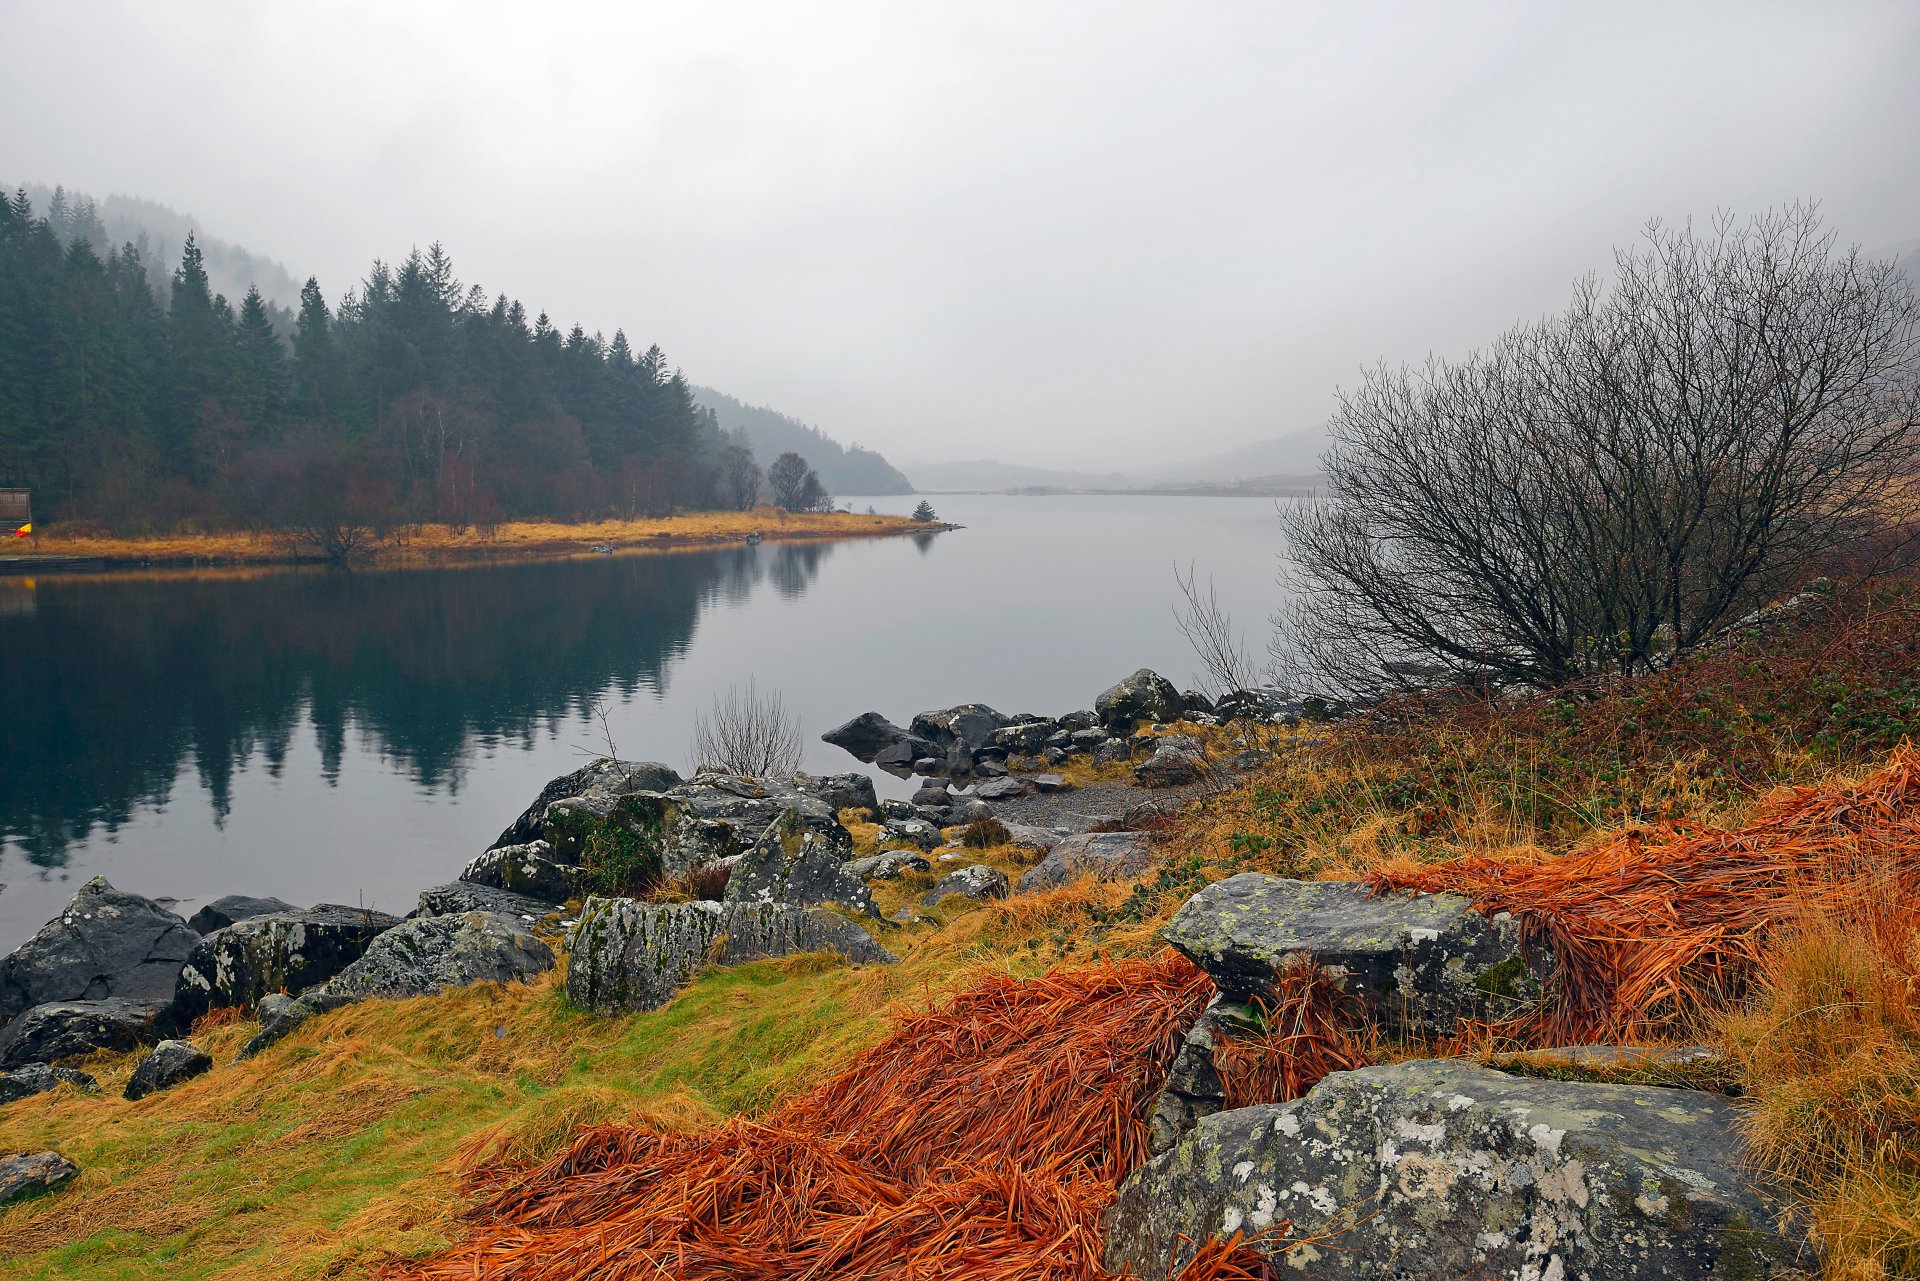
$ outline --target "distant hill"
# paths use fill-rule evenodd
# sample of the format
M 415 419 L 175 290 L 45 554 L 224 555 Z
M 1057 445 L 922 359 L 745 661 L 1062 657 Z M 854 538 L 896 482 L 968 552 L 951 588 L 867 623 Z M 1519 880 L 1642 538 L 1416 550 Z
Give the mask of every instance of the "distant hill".
M 1043 468 L 990 460 L 905 464 L 907 474 L 918 489 L 929 491 L 994 492 L 1013 491 L 1099 491 L 1234 494 L 1290 494 L 1313 488 L 1319 471 L 1319 456 L 1331 441 L 1324 424 L 1199 459 L 1126 471 L 1098 472 Z
M 719 428 L 726 433 L 744 432 L 756 457 L 763 469 L 785 451 L 798 453 L 814 468 L 826 490 L 835 495 L 891 495 L 915 493 L 915 487 L 879 453 L 853 445 L 842 446 L 817 428 L 771 408 L 750 405 L 710 387 L 693 386 L 694 402 L 715 414 Z

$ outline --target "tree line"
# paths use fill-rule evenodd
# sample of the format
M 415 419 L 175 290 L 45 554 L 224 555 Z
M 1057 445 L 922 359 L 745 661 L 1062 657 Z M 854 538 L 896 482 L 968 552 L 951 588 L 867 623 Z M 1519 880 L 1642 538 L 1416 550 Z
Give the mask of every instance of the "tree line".
M 657 516 L 678 509 L 751 505 L 762 492 L 763 474 L 743 440 L 725 435 L 657 345 L 638 351 L 625 335 L 559 329 L 544 312 L 531 317 L 519 301 L 462 284 L 438 242 L 393 266 L 381 261 L 332 305 L 311 277 L 289 322 L 251 288 L 237 307 L 210 287 L 201 251 L 189 235 L 163 305 L 135 244 L 100 252 L 90 221 L 63 209 L 60 221 L 37 215 L 23 191 L 0 199 L 0 485 L 32 488 L 39 513 L 129 532 L 191 524 L 214 528 L 377 527 L 422 522 L 483 526 L 510 517 Z M 775 497 L 786 506 L 831 507 L 832 500 L 802 459 L 782 457 Z

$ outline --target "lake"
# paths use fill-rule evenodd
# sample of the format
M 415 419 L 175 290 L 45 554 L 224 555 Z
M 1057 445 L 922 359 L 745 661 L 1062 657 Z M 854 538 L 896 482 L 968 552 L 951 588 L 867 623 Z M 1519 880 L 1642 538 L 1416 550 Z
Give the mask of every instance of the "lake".
M 914 712 L 968 701 L 1051 715 L 1090 705 L 1101 690 L 1142 665 L 1190 687 L 1197 664 L 1173 622 L 1175 563 L 1210 572 L 1257 654 L 1279 594 L 1274 582 L 1280 539 L 1271 499 L 932 495 L 940 516 L 967 528 L 924 537 L 684 551 L 431 570 L 0 580 L 0 955 L 57 914 L 78 884 L 97 873 L 124 889 L 193 905 L 230 892 L 411 910 L 419 888 L 451 880 L 552 779 L 605 749 L 597 705 L 622 757 L 687 766 L 694 718 L 721 690 L 752 677 L 799 716 L 810 772 L 862 768 L 818 734 L 869 708 L 904 724 Z M 848 500 L 904 513 L 918 497 Z M 913 785 L 878 774 L 884 795 L 904 796 Z

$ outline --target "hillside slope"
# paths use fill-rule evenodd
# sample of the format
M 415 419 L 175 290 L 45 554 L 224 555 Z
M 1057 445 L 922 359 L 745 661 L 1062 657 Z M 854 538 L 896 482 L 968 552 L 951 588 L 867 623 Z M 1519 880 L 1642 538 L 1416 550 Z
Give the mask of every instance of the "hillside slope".
M 914 485 L 878 453 L 855 445 L 843 446 L 815 427 L 771 408 L 749 405 L 716 389 L 697 385 L 692 389 L 697 404 L 714 412 L 720 429 L 728 433 L 744 432 L 759 463 L 763 468 L 784 452 L 798 452 L 814 468 L 827 490 L 835 495 L 891 495 L 915 493 Z

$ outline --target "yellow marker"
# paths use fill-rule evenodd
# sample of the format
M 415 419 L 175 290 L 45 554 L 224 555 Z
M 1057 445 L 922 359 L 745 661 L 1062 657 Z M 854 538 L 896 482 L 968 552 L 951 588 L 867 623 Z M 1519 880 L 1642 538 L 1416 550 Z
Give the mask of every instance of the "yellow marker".
M 31 521 L 20 526 L 15 532 L 15 537 L 27 537 L 31 535 L 32 531 Z

